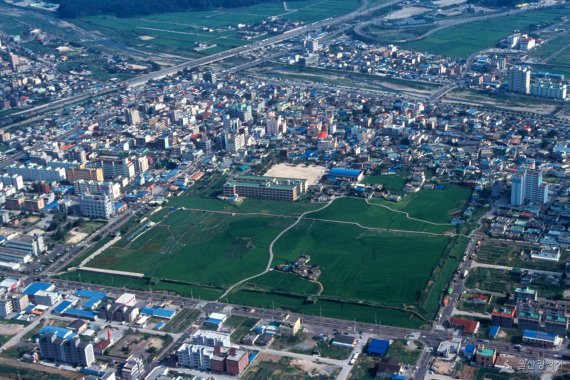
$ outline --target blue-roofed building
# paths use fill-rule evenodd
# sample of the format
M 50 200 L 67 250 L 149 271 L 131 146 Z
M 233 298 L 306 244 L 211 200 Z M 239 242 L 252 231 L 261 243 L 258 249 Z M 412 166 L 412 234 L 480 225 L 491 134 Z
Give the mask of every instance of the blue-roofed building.
M 71 330 L 66 328 L 53 326 L 45 326 L 39 331 L 39 335 L 54 335 L 60 338 L 65 339 L 71 339 L 76 337 L 77 335 Z
M 388 340 L 376 339 L 371 339 L 368 343 L 367 349 L 367 353 L 370 355 L 379 356 L 385 356 L 389 348 L 390 343 Z
M 552 347 L 559 346 L 563 343 L 563 338 L 556 335 L 557 334 L 536 331 L 534 330 L 524 330 L 522 339 L 525 344 L 543 347 Z
M 332 168 L 329 172 L 327 177 L 329 181 L 344 181 L 357 182 L 361 181 L 364 177 L 364 173 L 360 170 L 356 169 L 342 168 Z
M 77 318 L 86 319 L 93 321 L 97 320 L 98 314 L 92 311 L 73 308 L 67 308 L 62 314 L 66 316 Z
M 156 324 L 154 329 L 156 330 L 160 330 L 165 326 L 165 322 L 161 322 L 163 321 L 160 322 Z
M 493 339 L 496 338 L 500 330 L 500 326 L 491 326 L 491 328 L 489 330 L 488 336 Z
M 217 327 L 217 328 L 221 326 L 222 322 L 222 320 L 217 319 L 213 318 L 209 318 L 205 320 L 204 323 L 206 325 Z
M 140 311 L 141 314 L 144 314 L 159 318 L 166 319 L 170 320 L 176 313 L 176 311 L 174 310 L 165 309 L 161 308 L 157 308 L 143 307 Z
M 68 300 L 64 300 L 53 309 L 53 313 L 56 314 L 61 314 L 66 310 L 72 306 L 72 302 Z
M 75 292 L 75 295 L 83 298 L 87 298 L 83 305 L 83 308 L 91 310 L 95 309 L 107 298 L 107 294 L 105 292 L 95 291 L 84 289 L 80 289 Z
M 473 356 L 474 357 L 476 350 L 476 346 L 471 344 L 467 344 L 464 349 L 463 351 L 464 355 L 467 360 L 472 360 Z
M 26 295 L 31 296 L 35 295 L 36 293 L 40 291 L 51 292 L 55 290 L 55 288 L 53 284 L 42 282 L 34 282 L 30 284 L 21 292 Z

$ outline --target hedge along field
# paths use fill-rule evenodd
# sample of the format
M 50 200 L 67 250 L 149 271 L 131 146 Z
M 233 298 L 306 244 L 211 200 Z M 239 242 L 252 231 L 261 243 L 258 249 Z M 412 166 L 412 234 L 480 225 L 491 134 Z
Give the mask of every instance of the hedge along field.
M 152 228 L 123 248 L 112 247 L 91 262 L 89 266 L 118 270 L 140 272 L 152 278 L 164 278 L 225 287 L 230 285 L 244 278 L 262 272 L 267 263 L 269 244 L 277 234 L 293 222 L 288 218 L 228 215 L 203 212 L 175 211 L 164 222 Z
M 322 267 L 322 274 L 318 280 L 324 285 L 323 295 L 348 299 L 356 301 L 363 300 L 393 305 L 414 304 L 425 285 L 449 241 L 449 237 L 429 237 L 418 235 L 367 231 L 353 225 L 323 222 L 303 221 L 281 237 L 274 246 L 275 254 L 274 265 L 293 261 L 303 254 L 311 255 L 311 264 Z

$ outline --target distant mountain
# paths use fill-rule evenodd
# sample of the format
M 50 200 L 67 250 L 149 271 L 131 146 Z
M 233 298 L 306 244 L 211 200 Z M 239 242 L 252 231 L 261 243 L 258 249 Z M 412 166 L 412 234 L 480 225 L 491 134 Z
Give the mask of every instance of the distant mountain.
M 270 2 L 281 3 L 281 0 L 51 0 L 60 5 L 58 12 L 61 17 L 66 18 L 76 18 L 97 15 L 112 15 L 118 17 L 127 17 L 146 16 L 151 14 L 171 12 L 188 11 L 200 11 L 209 10 L 222 7 L 225 8 L 232 8 L 258 4 L 259 3 Z

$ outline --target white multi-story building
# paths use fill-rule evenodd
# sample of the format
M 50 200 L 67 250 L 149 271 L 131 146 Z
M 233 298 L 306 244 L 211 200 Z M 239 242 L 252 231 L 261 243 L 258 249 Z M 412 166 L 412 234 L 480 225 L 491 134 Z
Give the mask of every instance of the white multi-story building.
M 22 176 L 17 174 L 9 175 L 11 174 L 5 174 L 1 176 L 2 185 L 7 186 L 11 186 L 15 188 L 16 190 L 20 190 L 24 188 L 24 181 Z
M 517 66 L 509 69 L 507 78 L 508 82 L 508 90 L 512 92 L 526 94 L 530 94 L 530 88 L 531 70 L 529 67 Z
M 224 141 L 225 149 L 226 151 L 235 153 L 244 148 L 245 148 L 245 135 L 240 133 L 232 134 L 234 133 L 225 133 L 224 136 Z
M 37 257 L 41 253 L 46 251 L 46 248 L 43 236 L 39 235 L 35 236 L 23 235 L 15 235 L 17 236 L 10 237 L 4 242 L 4 246 L 9 247 L 7 248 L 15 249 L 30 253 Z
M 13 307 L 12 300 L 9 298 L 2 297 L 4 298 L 0 298 L 0 317 L 5 318 L 7 318 L 13 311 Z
M 211 360 L 214 355 L 214 348 L 206 346 L 199 345 L 195 345 L 183 344 L 178 350 L 178 359 L 180 366 L 200 369 L 201 370 L 211 370 Z
M 39 165 L 33 164 L 26 165 L 13 165 L 6 168 L 7 173 L 11 175 L 21 175 L 24 181 L 62 181 L 66 179 L 66 173 L 64 168 L 58 168 L 44 167 Z
M 526 170 L 525 172 L 514 175 L 512 179 L 511 196 L 511 205 L 519 206 L 527 202 L 538 204 L 544 204 L 548 202 L 548 184 L 543 183 L 542 178 L 542 171 L 538 170 Z
M 111 182 L 101 182 L 89 180 L 79 180 L 74 183 L 75 188 L 75 192 L 79 197 L 86 194 L 101 195 L 107 195 L 115 199 L 119 198 L 121 195 L 121 188 L 120 184 Z
M 201 330 L 197 330 L 192 337 L 192 344 L 196 345 L 200 345 L 212 347 L 220 345 L 228 347 L 231 346 L 230 334 L 221 332 Z
M 98 158 L 94 164 L 96 168 L 103 168 L 103 174 L 105 178 L 114 178 L 118 177 L 131 178 L 135 176 L 136 172 L 134 163 L 128 157 L 106 156 L 102 156 Z
M 89 218 L 96 219 L 109 219 L 114 213 L 114 203 L 113 198 L 107 195 L 99 195 L 85 194 L 80 197 L 79 206 L 81 215 Z
M 271 136 L 275 136 L 286 133 L 287 129 L 287 125 L 286 120 L 282 118 L 283 117 L 279 115 L 279 116 L 268 119 L 266 127 L 267 127 L 267 134 Z
M 548 81 L 540 80 L 531 84 L 530 94 L 534 96 L 552 99 L 565 100 L 567 96 L 567 85 L 562 83 L 555 83 Z

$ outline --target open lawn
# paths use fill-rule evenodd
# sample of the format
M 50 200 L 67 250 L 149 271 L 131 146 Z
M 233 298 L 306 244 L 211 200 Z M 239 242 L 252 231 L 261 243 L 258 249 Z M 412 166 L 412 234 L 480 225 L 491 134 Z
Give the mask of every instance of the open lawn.
M 450 219 L 456 214 L 460 214 L 464 209 L 471 194 L 471 189 L 455 186 L 450 186 L 441 190 L 426 190 L 415 193 L 408 194 L 399 202 L 377 201 L 380 203 L 388 206 L 393 209 L 402 211 L 408 213 L 410 217 L 416 218 L 436 223 L 449 223 Z
M 386 208 L 373 203 L 369 205 L 364 199 L 352 198 L 342 198 L 337 200 L 329 207 L 323 210 L 307 215 L 307 218 L 321 220 L 335 220 L 360 223 L 363 227 L 382 228 L 394 230 L 415 231 L 436 233 L 440 234 L 450 230 L 454 230 L 454 226 L 450 225 L 435 225 L 416 220 L 410 220 L 404 213 L 392 211 Z M 391 203 L 388 207 L 392 207 Z
M 315 304 L 311 303 L 307 303 L 305 297 L 295 297 L 273 294 L 260 293 L 246 290 L 239 290 L 230 294 L 227 299 L 229 303 L 242 304 L 270 309 L 277 307 L 299 313 L 311 315 L 320 315 L 332 318 L 337 318 L 372 323 L 380 321 L 386 325 L 416 328 L 426 324 L 426 322 L 406 312 L 382 307 L 376 307 L 367 305 L 323 300 L 319 299 Z
M 473 22 L 447 28 L 437 32 L 421 40 L 404 44 L 403 48 L 445 56 L 460 57 L 465 58 L 477 51 L 494 46 L 500 40 L 505 38 L 515 30 L 523 32 L 533 32 L 538 24 L 545 25 L 560 22 L 560 16 L 570 15 L 570 8 L 550 8 L 486 20 Z
M 201 54 L 211 54 L 231 48 L 247 44 L 258 39 L 268 38 L 267 34 L 249 41 L 241 38 L 238 32 L 238 24 L 251 24 L 259 22 L 271 16 L 277 16 L 288 19 L 308 23 L 352 12 L 361 4 L 356 0 L 299 0 L 288 4 L 289 11 L 285 11 L 282 2 L 268 2 L 245 7 L 198 12 L 185 12 L 158 14 L 140 18 L 118 18 L 110 16 L 95 16 L 74 20 L 78 25 L 92 31 L 96 31 L 111 37 L 120 42 L 144 50 L 169 52 L 181 55 L 196 55 L 193 50 L 197 43 L 205 43 L 217 46 L 202 51 Z
M 271 266 L 294 261 L 304 254 L 312 256 L 310 264 L 320 266 L 322 273 L 315 283 L 292 274 L 272 271 L 247 281 L 224 298 L 225 302 L 260 307 L 275 308 L 369 322 L 380 321 L 385 324 L 412 327 L 424 325 L 434 312 L 432 304 L 438 305 L 440 293 L 454 271 L 464 247 L 463 241 L 442 233 L 455 231 L 455 227 L 447 224 L 452 212 L 461 211 L 469 194 L 469 189 L 451 187 L 445 190 L 430 190 L 407 196 L 399 204 L 385 203 L 404 212 L 397 212 L 357 198 L 339 198 L 323 210 L 310 213 L 275 241 Z M 243 279 L 262 273 L 268 264 L 270 243 L 283 231 L 294 223 L 295 217 L 308 210 L 326 206 L 319 204 L 262 201 L 247 199 L 239 206 L 232 206 L 219 200 L 185 195 L 185 208 L 190 198 L 203 201 L 208 209 L 233 211 L 226 213 L 207 211 L 192 211 L 171 206 L 154 214 L 151 219 L 156 225 L 145 228 L 132 229 L 117 243 L 90 262 L 89 266 L 144 273 L 144 279 L 79 271 L 67 273 L 63 277 L 73 280 L 157 291 L 171 291 L 196 298 L 211 299 L 221 296 L 224 290 Z M 413 220 L 406 217 L 405 212 L 422 217 L 428 220 Z M 265 215 L 249 215 L 244 213 L 261 211 Z M 421 208 L 421 204 L 431 211 L 431 215 Z
M 353 225 L 322 222 L 304 221 L 286 233 L 275 245 L 275 264 L 294 261 L 303 254 L 310 254 L 312 264 L 322 267 L 322 275 L 318 278 L 324 288 L 324 295 L 357 301 L 364 300 L 392 305 L 413 304 L 417 301 L 419 294 L 424 287 L 449 240 L 447 237 L 429 237 L 371 231 L 367 231 Z
M 201 284 L 209 284 L 227 287 L 243 278 L 261 272 L 267 264 L 267 252 L 271 240 L 291 222 L 288 218 L 282 218 L 251 216 L 237 216 L 200 212 L 178 211 L 173 213 L 162 223 L 149 230 L 123 248 L 112 247 L 90 263 L 92 267 L 110 268 L 127 271 L 137 270 L 152 278 L 165 278 Z
M 272 271 L 261 276 L 251 280 L 246 283 L 246 287 L 253 290 L 273 292 L 274 291 L 285 293 L 292 293 L 302 295 L 312 295 L 317 293 L 319 289 L 319 286 L 313 282 L 308 281 L 296 275 L 276 271 Z

